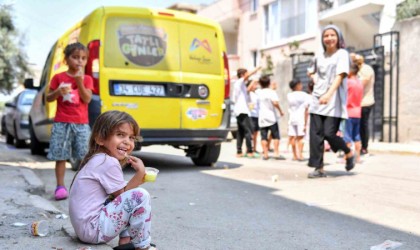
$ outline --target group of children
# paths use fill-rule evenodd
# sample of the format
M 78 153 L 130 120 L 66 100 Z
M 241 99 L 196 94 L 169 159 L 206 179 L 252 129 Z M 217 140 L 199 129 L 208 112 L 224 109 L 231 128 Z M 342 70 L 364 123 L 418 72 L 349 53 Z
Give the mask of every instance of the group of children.
M 311 94 L 304 92 L 300 79 L 293 79 L 289 84 L 292 92 L 287 95 L 289 110 L 288 133 L 293 152 L 293 160 L 306 161 L 302 155 L 305 135 L 308 135 L 309 129 L 310 153 L 308 165 L 316 169 L 307 176 L 310 178 L 326 177 L 324 169 L 324 141 L 327 141 L 334 152 L 341 151 L 345 152 L 345 168 L 348 172 L 355 167 L 355 163 L 360 161 L 361 144 L 360 131 L 360 119 L 362 115 L 362 109 L 361 105 L 364 93 L 363 86 L 358 77 L 359 64 L 350 61 L 349 53 L 344 49 L 344 39 L 338 27 L 333 25 L 327 25 L 322 32 L 322 43 L 324 51 L 315 57 L 313 69 L 308 74 L 311 80 L 309 85 Z M 234 112 L 238 120 L 237 153 L 238 157 L 246 156 L 255 158 L 257 131 L 261 131 L 261 144 L 263 151 L 263 160 L 268 159 L 268 131 L 270 131 L 273 138 L 275 159 L 280 157 L 278 148 L 280 135 L 278 125 L 278 113 L 283 116 L 279 103 L 279 99 L 276 92 L 270 88 L 270 78 L 264 75 L 257 81 L 253 81 L 247 87 L 246 83 L 251 75 L 255 74 L 259 68 L 249 72 L 244 69 L 239 69 L 237 73 L 238 79 L 235 83 L 232 100 L 235 106 Z M 337 135 L 341 122 L 344 126 L 344 138 Z M 247 148 L 247 154 L 242 154 L 242 144 L 245 137 Z
M 57 109 L 51 133 L 50 148 L 47 158 L 56 161 L 55 169 L 57 184 L 54 196 L 56 200 L 63 200 L 69 197 L 69 208 L 70 220 L 79 239 L 84 242 L 96 244 L 107 242 L 119 236 L 119 245 L 113 249 L 127 249 L 148 250 L 155 249 L 150 237 L 151 217 L 150 195 L 147 191 L 139 186 L 144 183 L 145 169 L 143 162 L 138 158 L 130 155 L 140 134 L 140 129 L 136 121 L 128 113 L 117 111 L 106 111 L 97 118 L 91 131 L 88 116 L 88 105 L 91 99 L 93 87 L 92 77 L 84 74 L 84 69 L 87 63 L 88 51 L 82 43 L 73 43 L 66 46 L 64 50 L 64 58 L 69 70 L 53 76 L 46 99 L 48 102 L 57 101 Z M 72 156 L 77 159 L 83 159 L 78 171 L 74 178 L 69 193 L 64 184 L 65 163 Z M 128 163 L 136 172 L 129 182 L 125 182 L 122 169 Z
M 249 81 L 249 78 L 261 68 L 259 67 L 250 72 L 245 69 L 237 69 L 237 75 L 238 79 L 234 85 L 232 100 L 234 104 L 234 113 L 236 117 L 238 129 L 237 136 L 237 157 L 249 157 L 254 158 L 259 156 L 256 150 L 256 140 L 259 130 L 261 133 L 261 144 L 263 151 L 263 159 L 268 161 L 268 132 L 270 131 L 274 147 L 274 153 L 276 158 L 280 157 L 279 150 L 279 143 L 280 135 L 277 121 L 278 119 L 276 111 L 283 115 L 283 112 L 279 104 L 279 100 L 276 93 L 270 86 L 271 82 L 269 76 L 263 76 L 257 81 Z M 246 154 L 242 154 L 242 146 L 244 138 L 246 143 Z
M 258 157 L 257 146 L 257 142 L 258 132 L 260 132 L 262 153 L 262 160 L 269 160 L 269 145 L 272 140 L 273 145 L 274 159 L 284 159 L 280 155 L 279 149 L 280 141 L 279 116 L 284 116 L 284 113 L 279 103 L 279 98 L 275 90 L 276 84 L 270 80 L 270 77 L 266 75 L 261 76 L 258 80 L 250 80 L 248 79 L 261 68 L 257 68 L 249 73 L 246 69 L 238 69 L 237 74 L 238 79 L 235 83 L 232 98 L 234 105 L 234 113 L 237 119 L 238 132 L 237 135 L 237 157 L 249 157 L 253 158 Z M 288 128 L 289 141 L 293 151 L 293 160 L 304 161 L 302 153 L 304 144 L 303 140 L 307 130 L 309 100 L 309 95 L 303 91 L 303 83 L 298 79 L 293 79 L 289 85 L 292 91 L 288 94 L 289 118 L 289 130 Z M 242 145 L 244 138 L 246 142 L 247 154 L 242 154 Z

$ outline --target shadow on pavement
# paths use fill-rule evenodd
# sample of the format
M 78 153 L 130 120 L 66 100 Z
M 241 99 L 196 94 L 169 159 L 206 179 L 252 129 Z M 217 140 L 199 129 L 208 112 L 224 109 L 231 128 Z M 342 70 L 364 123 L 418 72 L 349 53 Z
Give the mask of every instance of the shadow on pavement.
M 380 244 L 387 239 L 404 243 L 402 249 L 420 249 L 420 237 L 409 232 L 401 231 L 351 216 L 327 210 L 322 204 L 307 204 L 272 194 L 279 190 L 244 182 L 214 176 L 194 171 L 174 171 L 169 174 L 164 172 L 155 183 L 149 183 L 144 187 L 152 194 L 154 214 L 153 234 L 154 242 L 163 249 L 263 249 L 267 250 L 292 249 L 324 250 L 331 249 L 368 249 L 372 246 Z
M 145 166 L 158 168 L 158 169 L 166 171 L 192 170 L 193 169 L 198 171 L 215 169 L 215 167 L 207 166 L 196 166 L 189 157 L 169 154 L 160 153 L 142 152 L 137 152 L 133 154 L 141 158 Z M 230 162 L 218 161 L 216 164 L 217 167 L 222 167 L 226 166 L 230 168 L 237 168 L 243 165 L 239 164 Z

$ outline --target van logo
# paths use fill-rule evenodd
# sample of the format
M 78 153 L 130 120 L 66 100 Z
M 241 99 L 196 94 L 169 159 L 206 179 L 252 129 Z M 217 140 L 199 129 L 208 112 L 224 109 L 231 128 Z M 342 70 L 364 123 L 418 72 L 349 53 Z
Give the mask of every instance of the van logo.
M 140 24 L 133 25 L 121 25 L 118 30 L 119 43 L 120 49 L 124 56 L 131 62 L 137 65 L 146 67 L 155 65 L 161 61 L 165 57 L 167 46 L 167 35 L 162 28 Z
M 207 117 L 208 113 L 209 112 L 205 109 L 199 108 L 189 108 L 186 113 L 187 117 L 193 120 L 204 119 Z
M 212 52 L 211 49 L 209 42 L 205 39 L 201 41 L 199 39 L 195 38 L 194 38 L 191 44 L 190 48 L 190 52 L 194 51 L 200 47 L 202 47 L 207 51 L 210 53 Z

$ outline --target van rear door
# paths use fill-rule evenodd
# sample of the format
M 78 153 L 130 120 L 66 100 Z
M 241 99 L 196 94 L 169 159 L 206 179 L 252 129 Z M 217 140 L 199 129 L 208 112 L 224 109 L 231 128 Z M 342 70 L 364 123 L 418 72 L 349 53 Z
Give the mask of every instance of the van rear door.
M 194 22 L 192 20 L 189 22 L 181 22 L 179 31 L 181 59 L 182 63 L 181 68 L 182 73 L 180 79 L 182 83 L 191 84 L 193 89 L 190 96 L 183 98 L 181 102 L 181 128 L 186 129 L 193 129 L 200 128 L 207 129 L 218 128 L 221 124 L 223 112 L 222 105 L 224 102 L 224 80 L 222 58 L 223 35 L 219 34 L 216 28 L 212 26 Z
M 120 110 L 131 114 L 139 123 L 142 129 L 179 129 L 181 125 L 180 109 L 181 103 L 179 96 L 182 90 L 180 74 L 179 31 L 179 23 L 164 16 L 152 16 L 150 11 L 137 9 L 131 13 L 105 16 L 105 32 L 101 49 L 104 60 L 100 60 L 104 70 L 100 70 L 100 95 L 103 102 L 102 112 L 109 110 Z

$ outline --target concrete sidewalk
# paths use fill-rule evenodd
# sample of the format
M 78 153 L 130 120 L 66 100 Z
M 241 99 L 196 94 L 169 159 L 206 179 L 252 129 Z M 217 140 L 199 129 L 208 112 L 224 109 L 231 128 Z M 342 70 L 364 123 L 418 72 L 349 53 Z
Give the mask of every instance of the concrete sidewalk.
M 1 215 L 0 222 L 0 228 L 1 234 L 0 241 L 1 249 L 70 249 L 74 250 L 79 249 L 93 249 L 97 250 L 106 249 L 112 249 L 111 245 L 88 245 L 81 242 L 76 238 L 68 216 L 64 214 L 51 202 L 43 197 L 45 190 L 44 184 L 42 182 L 31 169 L 13 166 L 0 165 L 0 206 Z M 30 232 L 30 226 L 33 221 L 46 220 L 49 225 L 49 233 L 46 237 L 32 236 Z

